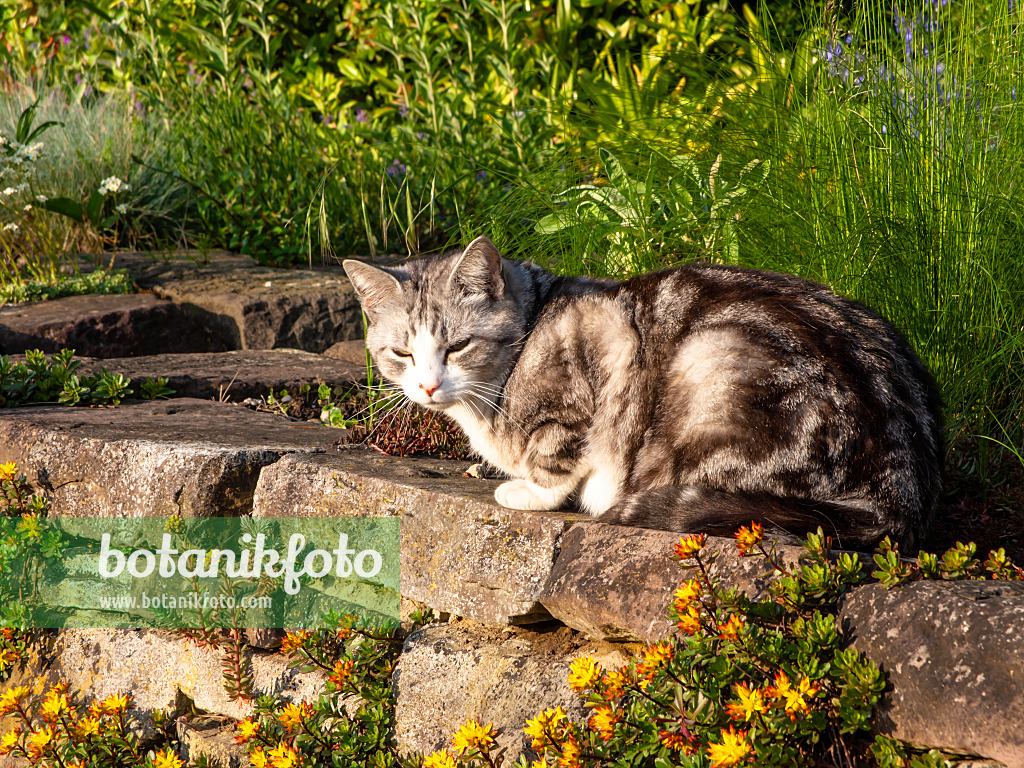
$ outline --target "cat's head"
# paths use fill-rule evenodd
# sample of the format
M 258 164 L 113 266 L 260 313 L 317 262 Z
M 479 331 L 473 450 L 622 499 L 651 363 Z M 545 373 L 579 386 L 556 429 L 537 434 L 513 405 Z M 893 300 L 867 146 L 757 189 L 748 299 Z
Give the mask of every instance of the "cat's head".
M 410 400 L 430 408 L 444 409 L 458 402 L 480 405 L 503 384 L 515 362 L 519 344 L 526 331 L 524 314 L 517 299 L 520 278 L 513 264 L 502 259 L 494 244 L 486 237 L 479 237 L 462 251 L 426 258 L 401 267 L 387 269 L 348 259 L 343 264 L 370 322 L 365 341 L 377 368 L 387 379 L 400 385 Z

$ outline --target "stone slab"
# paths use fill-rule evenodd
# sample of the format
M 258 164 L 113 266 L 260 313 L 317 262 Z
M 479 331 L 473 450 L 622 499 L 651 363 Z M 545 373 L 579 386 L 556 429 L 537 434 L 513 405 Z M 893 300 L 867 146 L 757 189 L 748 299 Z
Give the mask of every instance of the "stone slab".
M 539 601 L 563 534 L 575 518 L 569 514 L 520 512 L 502 508 L 492 500 L 496 482 L 462 477 L 467 463 L 427 459 L 392 459 L 367 448 L 354 447 L 328 455 L 291 456 L 262 470 L 254 498 L 254 516 L 401 516 L 401 595 L 441 611 L 497 625 L 527 623 L 548 618 Z
M 540 600 L 551 615 L 569 626 L 603 640 L 656 642 L 671 633 L 672 625 L 667 617 L 674 590 L 693 573 L 685 570 L 671 557 L 681 534 L 630 527 L 609 525 L 587 520 L 574 523 L 561 540 L 560 550 Z M 763 558 L 738 558 L 735 542 L 729 539 L 709 537 L 704 554 L 711 576 L 726 588 L 737 587 L 754 599 L 763 599 L 775 573 Z M 794 564 L 804 550 L 779 544 L 775 552 L 788 564 Z
M 0 410 L 0 462 L 15 461 L 30 483 L 48 494 L 54 514 L 73 516 L 131 516 L 180 514 L 186 516 L 237 515 L 248 513 L 260 469 L 290 452 L 329 451 L 339 432 L 317 424 L 292 422 L 273 414 L 252 412 L 242 406 L 183 398 L 170 401 L 145 402 L 102 408 L 72 408 L 60 406 L 26 407 Z
M 147 378 L 166 377 L 176 399 L 183 397 L 238 401 L 246 398 L 266 396 L 271 387 L 276 391 L 283 388 L 294 394 L 303 383 L 315 386 L 315 380 L 321 380 L 333 387 L 364 380 L 365 370 L 363 366 L 301 350 L 287 349 L 275 349 L 186 354 L 163 354 L 132 358 L 98 359 L 82 359 L 78 375 L 97 375 L 102 369 L 123 374 L 131 379 L 136 394 L 141 393 L 140 384 Z
M 429 626 L 408 636 L 393 677 L 396 705 L 396 739 L 401 752 L 429 752 L 451 746 L 452 734 L 470 718 L 497 726 L 497 747 L 505 749 L 505 765 L 511 765 L 529 746 L 522 732 L 525 722 L 547 708 L 562 706 L 569 717 L 578 723 L 588 716 L 580 698 L 568 687 L 567 679 L 572 659 L 590 654 L 608 668 L 618 668 L 628 661 L 626 653 L 607 644 L 588 643 L 576 633 L 564 627 L 538 631 L 517 627 L 499 629 L 465 621 L 452 624 Z
M 939 582 L 925 581 L 888 589 L 876 583 L 853 590 L 844 600 L 840 614 L 841 627 L 852 640 L 850 647 L 863 653 L 886 671 L 891 688 L 876 714 L 876 729 L 890 736 L 921 745 L 976 754 L 1012 766 L 1024 766 L 1024 612 L 1024 582 Z
M 337 342 L 363 337 L 363 324 L 361 310 L 353 288 L 343 272 L 305 269 L 279 269 L 259 266 L 225 269 L 216 263 L 191 265 L 187 268 L 170 268 L 159 273 L 135 278 L 138 284 L 151 290 L 154 295 L 180 304 L 198 307 L 214 317 L 217 331 L 231 337 L 233 349 L 266 349 L 286 347 L 320 353 Z
M 124 295 L 85 295 L 0 307 L 0 354 L 18 354 L 34 348 L 51 353 L 72 347 L 80 355 L 99 358 L 130 357 L 167 352 L 213 352 L 235 348 L 233 339 L 210 313 L 197 307 L 176 304 L 147 293 Z

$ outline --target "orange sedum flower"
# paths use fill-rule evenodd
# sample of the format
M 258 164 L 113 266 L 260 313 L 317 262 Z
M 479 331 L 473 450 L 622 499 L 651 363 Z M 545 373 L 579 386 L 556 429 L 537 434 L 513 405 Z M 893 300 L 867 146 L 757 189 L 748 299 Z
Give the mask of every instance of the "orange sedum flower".
M 763 526 L 757 522 L 752 522 L 750 527 L 743 526 L 735 535 L 737 541 L 737 545 L 741 556 L 752 554 L 756 547 L 762 543 L 763 539 Z
M 675 545 L 675 554 L 680 559 L 688 559 L 692 558 L 700 552 L 706 544 L 707 538 L 707 534 L 693 534 L 693 535 L 682 537 L 679 543 Z
M 608 705 L 600 705 L 594 709 L 594 711 L 589 720 L 589 726 L 598 732 L 604 741 L 608 741 L 613 737 L 616 723 L 620 720 L 618 716 Z
M 539 751 L 557 730 L 567 722 L 567 717 L 561 706 L 540 713 L 533 720 L 528 720 L 523 730 L 526 735 L 532 738 L 532 747 L 535 751 Z

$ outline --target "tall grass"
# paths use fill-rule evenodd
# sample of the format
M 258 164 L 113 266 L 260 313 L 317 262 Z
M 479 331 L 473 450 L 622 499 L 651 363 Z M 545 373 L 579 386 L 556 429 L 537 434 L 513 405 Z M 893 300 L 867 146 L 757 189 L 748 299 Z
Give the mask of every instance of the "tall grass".
M 940 384 L 954 460 L 972 463 L 984 479 L 992 453 L 1020 455 L 1024 439 L 1024 110 L 1024 16 L 1005 4 L 938 1 L 911 6 L 877 2 L 855 4 L 853 16 L 809 19 L 803 37 L 786 51 L 770 36 L 771 22 L 767 17 L 752 27 L 754 77 L 740 83 L 720 109 L 718 122 L 684 143 L 638 132 L 619 146 L 627 180 L 606 168 L 595 151 L 581 165 L 557 167 L 523 178 L 508 199 L 473 219 L 474 229 L 491 229 L 511 252 L 571 272 L 606 273 L 618 239 L 635 229 L 636 210 L 645 211 L 644 236 L 632 245 L 646 249 L 628 272 L 700 257 L 804 275 L 861 300 L 892 320 L 909 338 Z M 588 182 L 602 191 L 633 186 L 617 213 L 596 217 L 593 205 L 576 208 L 564 193 Z M 735 199 L 726 218 L 709 215 L 726 190 L 751 181 L 749 162 L 760 161 L 770 169 L 762 182 Z M 722 248 L 721 230 L 728 223 L 738 235 L 738 249 Z M 553 214 L 569 222 L 557 229 L 545 225 Z M 679 173 L 682 165 L 699 168 L 699 174 Z
M 1024 74 L 1020 14 L 1005 5 L 969 2 L 950 4 L 929 2 L 921 6 L 861 5 L 853 18 L 822 20 L 832 28 L 822 50 L 823 63 L 813 87 L 800 94 L 786 93 L 790 101 L 752 104 L 764 117 L 761 130 L 739 132 L 734 138 L 774 159 L 776 172 L 748 215 L 743 253 L 748 264 L 800 273 L 827 282 L 841 292 L 858 297 L 894 321 L 906 333 L 937 378 L 943 392 L 951 445 L 976 436 L 1021 442 L 1024 411 L 1024 244 L 1021 218 L 1024 177 L 1024 112 L 1014 93 Z

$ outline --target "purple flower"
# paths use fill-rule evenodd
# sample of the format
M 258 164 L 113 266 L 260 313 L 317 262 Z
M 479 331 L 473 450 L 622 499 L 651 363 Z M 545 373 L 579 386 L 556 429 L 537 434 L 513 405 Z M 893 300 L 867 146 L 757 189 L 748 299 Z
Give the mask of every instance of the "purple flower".
M 476 174 L 476 179 L 478 182 L 482 182 L 486 181 L 487 175 L 486 170 L 479 170 Z
M 392 165 L 385 169 L 388 177 L 393 179 L 397 177 L 405 175 L 407 171 L 407 167 L 398 159 L 394 159 Z
M 365 124 L 369 122 L 369 114 L 362 108 L 360 107 L 356 109 L 355 116 L 357 122 Z

